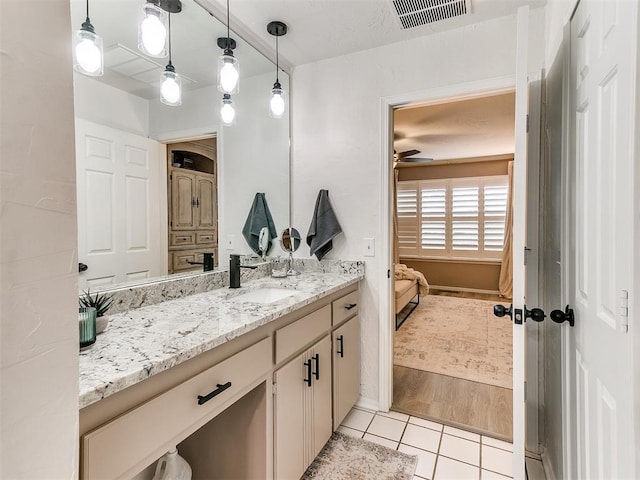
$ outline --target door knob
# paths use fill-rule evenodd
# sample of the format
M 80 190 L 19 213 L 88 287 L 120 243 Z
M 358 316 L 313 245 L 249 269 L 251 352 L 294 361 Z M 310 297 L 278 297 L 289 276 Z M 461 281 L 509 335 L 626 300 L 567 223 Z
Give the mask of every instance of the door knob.
M 550 317 L 553 322 L 559 323 L 568 322 L 572 328 L 575 324 L 575 318 L 573 309 L 571 309 L 569 305 L 566 305 L 564 313 L 562 310 L 554 310 L 550 313 Z
M 538 322 L 542 322 L 546 316 L 545 312 L 542 309 L 538 308 L 534 308 L 530 310 L 527 310 L 525 306 L 525 317 L 527 318 L 531 318 L 533 321 Z
M 506 315 L 512 318 L 512 305 L 508 306 L 510 307 L 506 307 L 503 305 L 494 305 L 493 310 L 494 315 L 498 317 L 503 317 Z
M 80 262 L 78 265 L 79 265 L 79 273 L 86 271 L 88 268 L 89 267 L 85 264 Z

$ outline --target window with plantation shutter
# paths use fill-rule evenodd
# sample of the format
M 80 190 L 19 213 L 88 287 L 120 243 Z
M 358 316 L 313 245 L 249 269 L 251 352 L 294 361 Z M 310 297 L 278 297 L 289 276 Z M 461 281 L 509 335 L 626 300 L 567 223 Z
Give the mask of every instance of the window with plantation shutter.
M 427 180 L 398 183 L 398 227 L 399 251 L 401 256 L 414 257 L 468 258 L 483 259 L 500 259 L 504 241 L 505 224 L 508 193 L 507 176 L 463 178 L 437 180 Z

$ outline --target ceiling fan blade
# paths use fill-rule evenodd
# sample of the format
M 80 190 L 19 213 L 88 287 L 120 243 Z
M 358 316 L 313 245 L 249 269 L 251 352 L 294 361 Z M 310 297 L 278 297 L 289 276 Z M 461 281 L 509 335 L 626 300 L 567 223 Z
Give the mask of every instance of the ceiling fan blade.
M 403 159 L 403 158 L 418 154 L 418 153 L 422 153 L 418 150 L 414 150 L 416 149 L 412 150 L 409 150 L 401 152 L 396 153 L 395 156 L 398 159 Z
M 398 162 L 407 163 L 426 163 L 431 162 L 435 159 L 432 158 L 420 157 L 409 157 L 411 158 L 406 158 L 398 159 Z

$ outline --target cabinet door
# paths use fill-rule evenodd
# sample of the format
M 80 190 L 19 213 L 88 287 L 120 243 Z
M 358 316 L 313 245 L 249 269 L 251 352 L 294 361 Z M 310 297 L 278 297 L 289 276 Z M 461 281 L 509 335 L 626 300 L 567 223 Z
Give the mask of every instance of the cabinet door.
M 292 360 L 275 373 L 276 390 L 275 405 L 275 478 L 279 480 L 298 480 L 306 470 L 305 457 L 305 437 L 304 433 L 305 421 L 305 405 L 306 389 L 312 390 L 305 382 L 305 378 L 308 378 L 308 371 L 304 363 L 309 353 L 305 352 Z
M 196 228 L 196 218 L 194 205 L 196 197 L 196 176 L 190 173 L 175 170 L 172 172 L 171 185 L 171 209 L 170 218 L 171 224 L 170 228 L 173 230 L 191 230 Z
M 333 332 L 333 368 L 334 390 L 333 400 L 334 412 L 334 430 L 338 427 L 358 399 L 360 392 L 360 337 L 359 318 L 357 315 Z
M 311 417 L 312 432 L 310 440 L 310 456 L 307 461 L 310 464 L 318 454 L 330 437 L 333 431 L 332 426 L 331 395 L 332 390 L 331 359 L 331 348 L 330 337 L 327 335 L 312 347 L 310 353 L 310 357 L 312 360 L 312 377 L 313 393 Z
M 197 198 L 198 200 L 196 209 L 197 223 L 197 228 L 202 229 L 211 229 L 216 227 L 217 214 L 216 199 L 216 184 L 214 176 L 197 175 L 196 179 L 197 183 Z

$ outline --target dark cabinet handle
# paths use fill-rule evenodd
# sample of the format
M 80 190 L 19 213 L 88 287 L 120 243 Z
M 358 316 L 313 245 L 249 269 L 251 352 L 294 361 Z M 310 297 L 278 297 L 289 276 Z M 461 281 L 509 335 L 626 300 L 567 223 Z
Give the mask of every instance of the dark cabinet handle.
M 205 403 L 223 392 L 232 386 L 232 384 L 230 381 L 224 384 L 217 384 L 215 390 L 205 396 L 198 395 L 197 400 L 198 398 L 198 405 L 201 405 Z
M 356 307 L 358 305 L 356 304 L 346 304 L 345 307 L 346 310 L 350 310 Z
M 315 375 L 315 380 L 319 380 L 319 354 L 315 354 L 312 358 L 312 360 L 314 360 L 316 364 L 316 367 L 315 372 L 312 373 Z
M 343 343 L 344 341 L 344 337 L 345 336 L 341 335 L 337 337 L 338 346 L 337 349 L 337 354 L 341 355 L 340 356 L 340 357 L 344 357 L 344 347 Z
M 312 381 L 311 374 L 312 376 L 311 367 L 311 360 L 308 360 L 304 362 L 304 364 L 307 370 L 307 378 L 304 379 L 304 381 L 307 385 L 307 386 L 311 387 Z

